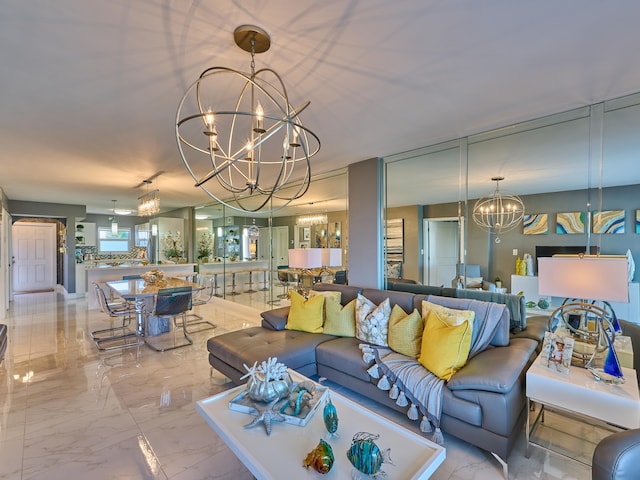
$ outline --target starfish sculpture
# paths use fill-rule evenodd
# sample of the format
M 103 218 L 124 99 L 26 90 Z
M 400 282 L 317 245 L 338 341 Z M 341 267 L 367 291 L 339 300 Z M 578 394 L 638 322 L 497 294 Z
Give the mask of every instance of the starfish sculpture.
M 253 407 L 258 413 L 257 417 L 249 424 L 245 425 L 244 429 L 252 428 L 263 422 L 267 435 L 271 435 L 272 423 L 274 421 L 284 421 L 285 417 L 278 411 L 274 408 L 279 399 L 276 399 L 264 406 L 260 406 L 254 403 Z

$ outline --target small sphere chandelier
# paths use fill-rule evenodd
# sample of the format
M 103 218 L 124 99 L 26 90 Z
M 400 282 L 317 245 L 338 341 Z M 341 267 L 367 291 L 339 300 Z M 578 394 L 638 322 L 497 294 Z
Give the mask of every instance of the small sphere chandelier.
M 496 188 L 493 193 L 480 199 L 475 203 L 472 216 L 475 223 L 486 231 L 496 234 L 495 242 L 500 244 L 499 234 L 509 231 L 516 227 L 522 219 L 524 215 L 524 205 L 521 199 L 516 195 L 500 192 L 499 183 L 505 177 L 497 176 L 490 179 L 496 182 Z
M 250 25 L 241 25 L 234 30 L 234 40 L 239 47 L 251 54 L 251 72 L 245 73 L 226 67 L 213 67 L 206 69 L 188 89 L 180 101 L 176 117 L 176 136 L 181 157 L 196 186 L 221 203 L 237 211 L 269 213 L 282 208 L 305 194 L 309 187 L 311 175 L 310 158 L 320 150 L 320 142 L 317 136 L 303 125 L 299 115 L 311 102 L 306 102 L 295 109 L 291 104 L 281 77 L 271 68 L 255 69 L 254 55 L 269 50 L 271 37 L 263 29 Z M 223 195 L 218 194 L 207 182 L 216 179 L 216 190 L 223 187 Z

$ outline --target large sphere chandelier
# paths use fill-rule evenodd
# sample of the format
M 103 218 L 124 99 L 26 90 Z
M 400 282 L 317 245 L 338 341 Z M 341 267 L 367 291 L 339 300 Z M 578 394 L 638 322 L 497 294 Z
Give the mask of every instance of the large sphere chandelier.
M 310 158 L 320 150 L 320 142 L 317 136 L 303 125 L 299 115 L 309 105 L 308 101 L 295 109 L 291 104 L 281 77 L 272 68 L 255 69 L 254 55 L 269 50 L 270 38 L 267 32 L 256 26 L 242 25 L 234 31 L 235 44 L 251 54 L 251 72 L 245 73 L 226 67 L 207 68 L 188 89 L 180 101 L 176 117 L 176 136 L 181 157 L 195 184 L 220 203 L 241 212 L 274 212 L 304 195 L 308 189 L 311 175 Z M 215 187 L 207 183 L 215 178 Z
M 497 176 L 490 179 L 496 182 L 496 188 L 493 193 L 485 197 L 481 198 L 475 203 L 472 214 L 474 222 L 482 228 L 496 235 L 495 243 L 501 243 L 498 235 L 511 230 L 517 226 L 523 218 L 524 214 L 524 205 L 521 199 L 517 195 L 506 193 L 502 193 L 499 188 L 499 183 L 505 177 Z

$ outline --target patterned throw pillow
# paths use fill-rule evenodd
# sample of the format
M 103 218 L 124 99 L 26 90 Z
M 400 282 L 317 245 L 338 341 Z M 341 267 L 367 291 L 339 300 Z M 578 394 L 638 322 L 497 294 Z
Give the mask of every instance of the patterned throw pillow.
M 388 324 L 391 311 L 390 302 L 388 298 L 384 300 L 381 304 L 377 306 L 364 296 L 358 294 L 356 301 L 356 338 L 365 342 L 382 346 L 388 346 Z
M 323 319 L 325 296 L 318 296 L 305 301 L 304 297 L 297 293 L 292 291 L 290 296 L 291 304 L 287 320 L 286 329 L 291 330 L 297 330 L 312 333 L 323 333 Z
M 461 368 L 466 364 L 471 346 L 471 328 L 467 320 L 455 326 L 451 326 L 441 319 L 434 311 L 430 311 L 427 315 L 424 332 L 422 338 L 421 351 L 418 360 L 425 368 L 440 378 L 448 381 Z
M 414 309 L 412 313 L 408 315 L 399 305 L 394 305 L 389 320 L 388 343 L 389 347 L 397 352 L 412 358 L 418 358 L 420 351 L 423 331 L 424 329 L 424 322 L 418 310 Z

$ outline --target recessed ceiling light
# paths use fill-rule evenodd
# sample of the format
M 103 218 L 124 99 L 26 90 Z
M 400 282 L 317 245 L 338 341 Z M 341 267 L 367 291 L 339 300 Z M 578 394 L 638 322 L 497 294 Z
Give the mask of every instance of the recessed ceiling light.
M 122 209 L 115 209 L 114 212 L 118 215 L 130 215 L 132 212 L 132 210 Z

